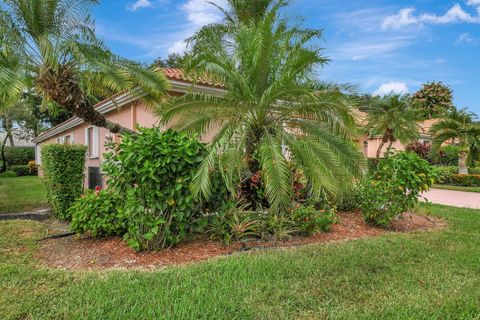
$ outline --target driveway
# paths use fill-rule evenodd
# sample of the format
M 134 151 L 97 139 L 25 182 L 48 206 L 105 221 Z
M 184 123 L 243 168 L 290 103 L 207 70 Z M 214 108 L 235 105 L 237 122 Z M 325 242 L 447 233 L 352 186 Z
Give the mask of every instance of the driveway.
M 430 202 L 437 204 L 441 204 L 450 206 L 476 209 L 480 209 L 480 193 L 467 192 L 459 191 L 446 190 L 436 189 L 431 189 L 430 191 L 423 194 Z

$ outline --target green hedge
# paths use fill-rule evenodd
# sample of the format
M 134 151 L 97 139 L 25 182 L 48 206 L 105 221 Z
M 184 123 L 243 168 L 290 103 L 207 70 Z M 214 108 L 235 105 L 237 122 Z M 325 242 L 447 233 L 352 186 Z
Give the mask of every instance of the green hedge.
M 29 166 L 27 165 L 13 165 L 8 167 L 8 170 L 16 173 L 16 176 L 28 176 L 33 174 L 31 171 Z
M 454 179 L 454 175 L 458 175 L 458 167 L 454 166 L 437 166 L 436 168 L 435 166 L 436 177 L 436 181 L 434 181 L 438 184 L 455 185 L 455 182 L 456 184 L 458 180 Z M 480 167 L 475 167 L 477 168 L 469 168 L 469 174 L 478 175 L 480 174 Z
M 35 151 L 34 147 L 6 147 L 5 150 L 5 156 L 7 164 L 7 166 L 22 165 L 27 165 L 29 161 L 34 160 L 35 158 Z
M 478 174 L 466 174 L 468 175 L 460 174 L 456 174 L 452 176 L 451 184 L 454 185 L 459 186 L 476 187 L 480 186 L 480 175 Z
M 48 200 L 56 216 L 60 218 L 66 219 L 70 218 L 68 211 L 69 208 L 77 198 L 81 196 L 83 189 L 84 170 L 86 154 L 86 147 L 79 145 L 68 145 L 52 144 L 43 147 L 41 151 L 42 155 L 44 175 L 47 189 Z

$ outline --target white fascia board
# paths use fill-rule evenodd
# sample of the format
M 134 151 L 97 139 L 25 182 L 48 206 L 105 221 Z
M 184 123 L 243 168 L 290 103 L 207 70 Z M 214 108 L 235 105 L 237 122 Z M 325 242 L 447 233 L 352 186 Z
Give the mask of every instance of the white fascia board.
M 211 94 L 218 97 L 224 97 L 227 91 L 223 89 L 191 84 L 179 81 L 170 80 L 171 87 L 171 91 L 184 93 L 193 92 L 199 92 Z M 122 95 L 115 99 L 115 103 L 111 100 L 100 106 L 96 110 L 101 113 L 104 114 L 123 106 L 140 98 L 140 96 L 136 96 L 134 91 Z M 67 130 L 84 123 L 84 121 L 78 117 L 74 117 L 48 132 L 32 139 L 33 143 L 39 143 Z

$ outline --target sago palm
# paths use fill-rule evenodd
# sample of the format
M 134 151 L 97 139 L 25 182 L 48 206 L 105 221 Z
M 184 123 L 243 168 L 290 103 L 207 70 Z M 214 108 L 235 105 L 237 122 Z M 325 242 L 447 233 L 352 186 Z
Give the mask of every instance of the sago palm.
M 433 155 L 439 155 L 442 145 L 448 142 L 452 142 L 459 146 L 459 155 L 458 165 L 460 174 L 468 174 L 468 165 L 473 166 L 480 155 L 480 124 L 477 120 L 476 115 L 465 110 L 453 110 L 447 114 L 447 116 L 436 123 L 431 127 L 430 131 L 433 137 L 432 150 Z
M 352 141 L 356 123 L 350 114 L 350 100 L 342 92 L 342 87 L 332 84 L 322 84 L 313 80 L 313 72 L 327 62 L 319 49 L 306 48 L 308 44 L 322 35 L 318 30 L 303 30 L 298 27 L 289 28 L 285 21 L 278 19 L 278 9 L 283 2 L 277 2 L 259 22 L 254 24 L 240 24 L 232 30 L 227 38 L 211 37 L 210 46 L 192 56 L 191 67 L 208 73 L 222 80 L 227 90 L 225 96 L 220 98 L 210 94 L 191 93 L 164 102 L 159 111 L 165 124 L 174 120 L 174 128 L 198 134 L 215 132 L 210 151 L 200 168 L 192 185 L 193 194 L 208 198 L 211 193 L 211 173 L 216 169 L 220 171 L 229 189 L 234 192 L 238 188 L 237 181 L 242 182 L 260 173 L 267 199 L 272 209 L 284 212 L 291 205 L 293 196 L 291 163 L 303 170 L 311 196 L 318 197 L 325 191 L 335 193 L 342 178 L 359 173 L 362 156 Z
M 0 33 L 11 43 L 16 55 L 21 59 L 24 70 L 21 76 L 32 80 L 31 86 L 44 96 L 44 103 L 53 102 L 92 125 L 106 128 L 113 132 L 130 131 L 108 120 L 93 108 L 96 96 L 103 96 L 122 91 L 129 91 L 148 102 L 157 101 L 167 87 L 167 82 L 161 71 L 154 72 L 111 54 L 95 36 L 93 22 L 90 16 L 90 7 L 99 1 L 93 0 L 3 0 L 4 4 L 0 6 Z M 15 74 L 10 70 L 2 70 L 0 77 L 0 90 L 18 89 L 8 85 L 21 74 Z
M 374 102 L 368 107 L 367 129 L 372 136 L 381 136 L 382 139 L 376 153 L 376 159 L 378 160 L 385 145 L 388 143 L 387 150 L 389 150 L 395 141 L 399 141 L 405 144 L 416 140 L 419 136 L 418 113 L 410 105 L 407 98 L 397 95 L 391 95 L 382 98 Z

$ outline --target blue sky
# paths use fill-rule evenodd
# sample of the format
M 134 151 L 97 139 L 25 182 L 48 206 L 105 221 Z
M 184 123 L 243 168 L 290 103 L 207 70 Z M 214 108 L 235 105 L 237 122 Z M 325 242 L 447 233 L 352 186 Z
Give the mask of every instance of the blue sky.
M 400 1 L 386 0 L 291 0 L 291 5 L 283 13 L 291 17 L 303 16 L 305 26 L 323 29 L 325 42 L 320 43 L 331 62 L 317 74 L 322 80 L 352 83 L 358 85 L 361 91 L 380 94 L 392 91 L 413 93 L 426 81 L 442 81 L 451 86 L 454 91 L 456 105 L 461 108 L 467 107 L 480 115 L 480 0 L 404 0 Z M 203 0 L 105 0 L 93 9 L 99 35 L 116 54 L 138 61 L 150 62 L 157 57 L 184 50 L 184 40 L 204 24 L 216 21 L 221 17 L 215 8 Z M 220 5 L 225 0 L 212 0 Z

